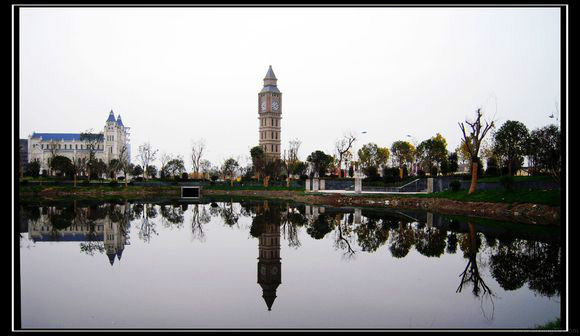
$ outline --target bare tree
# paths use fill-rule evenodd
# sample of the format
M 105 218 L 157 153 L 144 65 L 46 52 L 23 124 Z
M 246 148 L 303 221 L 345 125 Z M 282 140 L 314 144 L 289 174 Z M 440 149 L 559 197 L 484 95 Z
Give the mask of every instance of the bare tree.
M 353 145 L 356 140 L 356 138 L 353 132 L 349 132 L 342 135 L 344 136 L 335 142 L 335 150 L 337 154 L 338 158 L 338 167 L 340 171 L 340 178 L 344 177 L 342 173 L 342 162 L 344 161 L 345 157 L 350 151 Z
M 48 163 L 49 175 L 50 176 L 54 175 L 53 174 L 52 165 L 52 161 L 58 154 L 58 150 L 57 143 L 56 145 L 52 139 L 48 145 L 50 155 Z
M 167 154 L 166 152 L 163 152 L 160 157 L 161 164 L 160 171 L 160 176 L 163 177 L 161 178 L 166 177 L 166 167 L 168 163 L 169 162 L 173 159 L 172 158 L 171 154 Z
M 206 174 L 209 175 L 212 166 L 210 161 L 205 159 L 200 161 L 200 170 L 204 176 L 204 179 Z
M 195 141 L 192 143 L 191 150 L 191 159 L 193 171 L 194 175 L 195 173 L 195 178 L 198 178 L 198 175 L 201 168 L 201 163 L 205 147 L 205 141 L 202 139 Z
M 119 153 L 118 166 L 119 170 L 123 172 L 124 176 L 125 188 L 127 188 L 128 172 L 129 174 L 130 168 L 129 155 L 128 151 L 128 147 L 125 143 L 121 148 Z
M 96 153 L 99 149 L 99 144 L 103 142 L 103 133 L 93 133 L 92 128 L 80 134 L 80 139 L 82 143 L 84 143 L 88 155 L 87 158 L 87 175 L 90 182 L 91 171 L 91 167 L 96 161 Z
M 72 164 L 71 169 L 72 167 L 73 177 L 73 186 L 76 187 L 77 181 L 77 176 L 78 174 L 82 174 L 86 171 L 87 165 L 87 158 L 84 156 L 77 157 L 76 154 L 74 158 L 73 156 Z
M 137 159 L 142 163 L 142 167 L 144 167 L 144 176 L 146 179 L 148 175 L 146 167 L 147 167 L 154 161 L 155 161 L 158 150 L 152 148 L 149 142 L 143 143 L 145 144 L 140 145 L 138 150 L 139 152 Z
M 476 112 L 476 120 L 473 122 L 466 121 L 464 122 L 470 126 L 471 131 L 468 136 L 465 130 L 465 125 L 462 123 L 458 123 L 463 134 L 463 141 L 471 160 L 471 175 L 472 175 L 470 188 L 468 194 L 472 194 L 476 189 L 477 181 L 478 159 L 479 152 L 481 144 L 488 131 L 494 127 L 494 122 L 485 121 L 485 125 L 482 130 L 482 125 L 481 121 L 482 115 L 481 108 L 478 108 Z

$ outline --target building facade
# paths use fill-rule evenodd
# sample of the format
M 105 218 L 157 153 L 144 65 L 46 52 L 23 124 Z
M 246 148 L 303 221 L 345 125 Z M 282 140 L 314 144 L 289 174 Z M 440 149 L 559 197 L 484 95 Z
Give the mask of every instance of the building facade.
M 37 160 L 41 166 L 41 170 L 49 171 L 50 158 L 54 155 L 58 155 L 67 157 L 72 160 L 79 160 L 84 157 L 87 158 L 89 154 L 89 147 L 88 143 L 85 139 L 81 140 L 81 133 L 34 133 L 28 137 L 28 163 Z M 111 110 L 102 133 L 97 134 L 97 142 L 95 155 L 96 159 L 108 163 L 113 159 L 119 159 L 123 146 L 127 145 L 127 157 L 130 161 L 130 154 L 129 127 L 125 127 L 119 114 L 116 119 L 112 110 Z
M 28 139 L 19 139 L 19 143 L 20 163 L 20 168 L 24 168 L 27 163 L 29 162 L 28 155 Z
M 282 102 L 282 94 L 277 87 L 277 79 L 270 64 L 267 74 L 264 79 L 264 86 L 258 95 L 259 131 L 259 144 L 264 151 L 268 159 L 280 159 L 281 147 L 281 136 Z

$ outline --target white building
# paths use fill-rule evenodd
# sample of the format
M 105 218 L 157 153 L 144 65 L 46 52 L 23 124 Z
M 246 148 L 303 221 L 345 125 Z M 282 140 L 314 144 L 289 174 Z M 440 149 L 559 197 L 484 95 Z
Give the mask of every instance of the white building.
M 41 170 L 49 171 L 49 161 L 53 154 L 53 149 L 55 154 L 67 157 L 72 160 L 79 160 L 84 157 L 87 158 L 89 154 L 87 146 L 87 141 L 81 140 L 81 133 L 34 133 L 28 137 L 28 163 L 37 160 L 41 163 Z M 108 163 L 113 159 L 119 159 L 122 147 L 126 144 L 128 153 L 127 157 L 130 161 L 129 127 L 125 127 L 122 122 L 120 114 L 116 119 L 115 119 L 112 109 L 104 127 L 104 131 L 98 134 L 98 143 L 96 147 L 96 159 Z

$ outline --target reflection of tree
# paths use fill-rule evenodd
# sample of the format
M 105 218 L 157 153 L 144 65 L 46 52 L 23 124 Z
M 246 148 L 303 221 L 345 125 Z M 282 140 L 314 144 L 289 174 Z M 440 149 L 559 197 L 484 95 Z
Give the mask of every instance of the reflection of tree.
M 343 214 L 338 214 L 336 220 L 337 225 L 336 226 L 335 244 L 335 248 L 340 249 L 345 251 L 343 255 L 346 259 L 352 259 L 356 252 L 352 247 L 351 243 L 353 239 L 353 227 L 349 223 L 349 214 L 341 215 Z
M 184 215 L 182 208 L 178 205 L 160 205 L 160 212 L 163 219 L 163 227 L 170 227 L 174 226 L 178 228 L 182 228 L 184 219 L 183 213 Z M 152 213 L 149 209 L 148 213 L 150 214 Z
M 223 202 L 221 205 L 215 202 L 211 202 L 210 212 L 211 216 L 217 217 L 218 215 L 222 219 L 225 224 L 229 226 L 233 226 L 238 223 L 240 215 L 234 208 L 233 202 Z
M 560 295 L 561 279 L 560 248 L 558 244 L 553 244 L 530 241 L 526 241 L 512 238 L 513 239 L 500 239 L 499 246 L 496 253 L 490 257 L 492 274 L 504 290 L 514 290 L 522 287 L 527 280 L 530 289 L 542 295 L 550 297 L 556 295 Z
M 506 245 L 500 242 L 497 253 L 490 257 L 490 265 L 492 274 L 502 288 L 506 290 L 515 290 L 523 286 L 528 277 L 528 267 L 529 260 L 527 256 L 521 253 L 523 246 L 523 241 L 518 240 Z
M 556 244 L 548 244 L 536 242 L 528 242 L 527 251 L 534 265 L 531 269 L 529 277 L 529 288 L 540 294 L 549 297 L 556 295 L 560 295 L 561 289 L 561 270 L 560 247 Z
M 374 252 L 388 240 L 389 236 L 389 231 L 386 225 L 384 225 L 383 221 L 373 217 L 367 215 L 367 223 L 362 225 L 358 225 L 354 230 L 357 235 L 357 240 L 359 245 L 363 251 L 368 252 Z
M 411 247 L 414 243 L 415 238 L 414 231 L 410 223 L 401 221 L 399 220 L 398 229 L 391 230 L 390 245 L 389 249 L 393 257 L 402 258 L 406 256 L 409 252 Z
M 324 238 L 325 235 L 332 231 L 332 227 L 330 222 L 326 215 L 327 214 L 320 214 L 317 218 L 312 221 L 307 228 L 306 232 L 313 238 L 318 240 Z
M 423 255 L 429 257 L 440 257 L 444 253 L 446 245 L 446 238 L 447 234 L 446 230 L 442 230 L 435 227 L 431 227 L 425 226 L 418 229 L 415 236 L 415 247 L 418 252 Z
M 211 221 L 211 217 L 206 207 L 202 205 L 198 204 L 194 204 L 192 210 L 192 222 L 191 227 L 193 238 L 203 242 L 205 239 L 205 235 L 203 229 L 203 225 L 208 223 Z M 201 207 L 201 212 L 200 210 Z
M 285 213 L 285 217 L 282 221 L 283 225 L 281 229 L 284 237 L 288 242 L 289 247 L 297 248 L 301 246 L 299 239 L 298 230 L 299 227 L 303 226 L 307 223 L 307 219 L 297 208 L 289 207 L 287 205 L 287 210 Z
M 485 311 L 483 308 L 483 302 L 485 298 L 489 299 L 492 305 L 492 310 L 490 319 L 493 319 L 494 307 L 493 299 L 494 295 L 481 276 L 479 270 L 476 257 L 479 247 L 477 244 L 475 228 L 472 223 L 468 223 L 470 232 L 466 237 L 467 242 L 461 245 L 464 255 L 468 258 L 468 262 L 464 271 L 460 274 L 461 280 L 460 284 L 456 291 L 459 294 L 462 290 L 464 285 L 470 282 L 473 286 L 472 292 L 474 296 L 479 297 L 481 293 L 482 306 L 482 312 L 487 319 Z M 462 248 L 466 247 L 466 249 Z
M 67 228 L 72 225 L 74 220 L 76 216 L 73 204 L 62 207 L 51 207 L 49 211 L 49 219 L 51 224 L 54 229 L 59 230 L 63 230 Z
M 85 237 L 85 241 L 80 243 L 80 251 L 89 255 L 94 256 L 95 252 L 104 253 L 105 249 L 103 241 L 98 238 L 95 228 L 96 224 L 92 220 L 88 225 L 89 230 Z
M 92 256 L 97 252 L 100 253 L 104 253 L 105 249 L 104 246 L 103 241 L 99 239 L 96 230 L 96 221 L 93 217 L 89 216 L 90 212 L 90 208 L 77 207 L 75 202 L 75 207 L 74 207 L 76 215 L 75 222 L 82 227 L 88 228 L 88 231 L 85 236 L 85 240 L 80 243 L 80 249 L 81 253 L 85 253 Z
M 141 225 L 139 228 L 139 238 L 145 242 L 149 243 L 152 235 L 158 235 L 158 234 L 155 228 L 156 224 L 153 221 L 149 220 L 149 215 L 151 212 L 147 209 L 152 205 L 144 204 L 142 209 L 143 209 L 142 213 L 143 215 Z
M 447 237 L 447 246 L 446 251 L 448 254 L 452 254 L 456 253 L 457 250 L 458 240 L 457 236 L 455 232 L 450 232 Z
M 233 202 L 227 202 L 229 203 L 225 204 L 221 210 L 221 216 L 225 224 L 229 226 L 234 226 L 232 225 L 238 224 L 237 223 L 239 219 L 239 215 L 235 210 L 233 204 Z

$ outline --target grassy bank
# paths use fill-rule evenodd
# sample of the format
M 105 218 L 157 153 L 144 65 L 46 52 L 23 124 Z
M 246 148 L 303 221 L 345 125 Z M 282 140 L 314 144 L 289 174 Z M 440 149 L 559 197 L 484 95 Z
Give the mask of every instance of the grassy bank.
M 432 198 L 442 198 L 464 202 L 487 202 L 512 204 L 517 203 L 529 203 L 556 206 L 561 206 L 561 192 L 557 190 L 480 190 L 470 195 L 464 190 L 455 192 L 451 191 L 446 191 L 432 194 L 398 195 L 389 194 L 388 197 L 409 197 Z M 102 185 L 94 186 L 79 186 L 75 187 L 71 185 L 51 186 L 29 185 L 20 185 L 19 192 L 28 197 L 45 196 L 42 194 L 70 194 L 77 193 L 81 196 L 88 196 L 98 197 L 102 195 L 119 194 L 161 194 L 179 193 L 180 186 L 130 186 L 126 188 L 122 185 L 116 186 Z M 233 186 L 216 184 L 202 187 L 206 190 L 221 191 L 291 191 L 299 195 L 314 195 L 321 196 L 321 193 L 304 193 L 303 189 L 299 187 L 272 186 L 268 187 L 253 185 L 235 185 Z M 348 196 L 366 198 L 384 198 L 388 194 L 350 194 Z
M 443 198 L 465 202 L 482 202 L 505 203 L 511 204 L 516 203 L 527 203 L 540 204 L 554 206 L 561 206 L 561 194 L 560 190 L 510 190 L 498 189 L 496 190 L 486 190 L 476 191 L 471 195 L 465 190 L 455 192 L 451 191 L 446 191 L 437 193 L 429 194 L 414 195 L 414 197 L 439 198 Z
M 561 325 L 561 321 L 560 318 L 558 318 L 554 320 L 542 325 L 537 325 L 536 324 L 535 329 L 546 330 L 558 330 L 562 329 Z

